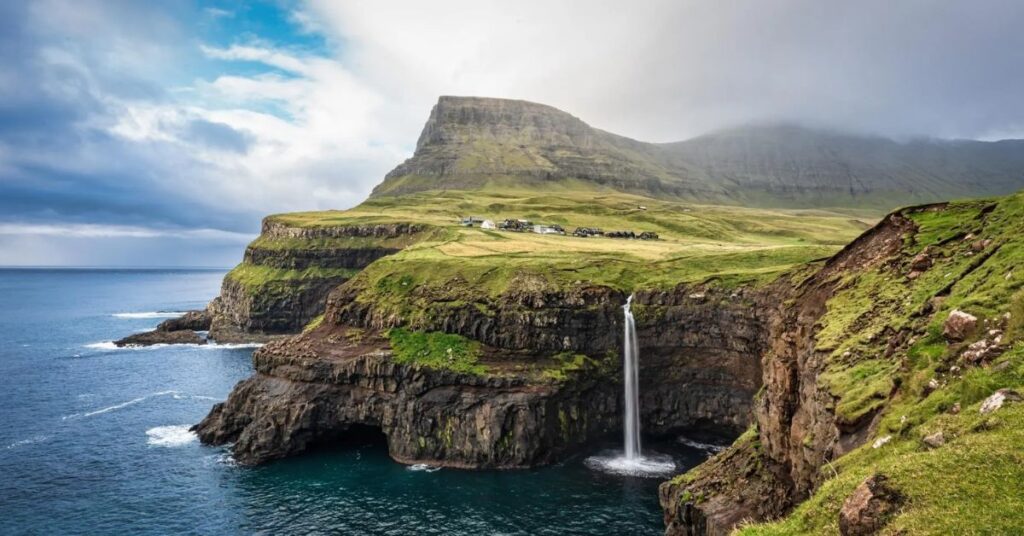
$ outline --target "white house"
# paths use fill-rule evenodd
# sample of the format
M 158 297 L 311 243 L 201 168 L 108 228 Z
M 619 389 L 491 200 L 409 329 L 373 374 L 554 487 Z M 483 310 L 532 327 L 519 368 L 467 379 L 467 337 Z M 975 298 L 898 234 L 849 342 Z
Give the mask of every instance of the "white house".
M 490 220 L 484 220 L 481 224 L 481 228 L 484 229 L 495 229 L 496 227 L 494 222 Z
M 537 234 L 564 234 L 564 231 L 559 227 L 543 225 L 533 225 L 533 232 Z

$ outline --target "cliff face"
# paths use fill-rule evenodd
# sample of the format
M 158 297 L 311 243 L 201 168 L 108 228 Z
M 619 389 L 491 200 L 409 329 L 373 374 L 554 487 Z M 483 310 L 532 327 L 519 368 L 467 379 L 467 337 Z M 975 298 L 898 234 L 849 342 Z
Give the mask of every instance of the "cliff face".
M 658 147 L 594 129 L 577 118 L 552 107 L 523 101 L 467 97 L 441 97 L 433 109 L 418 141 L 415 155 L 389 173 L 372 195 L 394 195 L 430 189 L 470 189 L 482 187 L 489 181 L 500 183 L 510 180 L 518 185 L 543 184 L 571 178 L 622 191 L 647 192 L 662 192 L 668 195 L 688 194 L 709 197 L 721 192 L 712 185 L 692 182 L 677 169 L 669 169 L 657 162 Z
M 766 343 L 762 356 L 762 381 L 764 388 L 757 398 L 754 411 L 758 433 L 755 439 L 740 441 L 718 459 L 690 477 L 666 482 L 660 490 L 668 534 L 695 535 L 729 533 L 740 520 L 758 520 L 778 517 L 807 496 L 820 479 L 819 469 L 847 449 L 860 445 L 865 439 L 871 415 L 841 427 L 834 412 L 835 398 L 818 380 L 828 362 L 825 353 L 818 350 L 815 336 L 827 305 L 845 276 L 872 269 L 899 252 L 906 234 L 914 230 L 913 222 L 897 212 L 857 239 L 799 283 L 788 277 L 774 283 L 767 291 L 773 305 L 766 314 Z
M 344 330 L 327 329 L 265 346 L 253 356 L 257 374 L 239 385 L 225 403 L 217 405 L 196 429 L 204 442 L 218 444 L 232 442 L 235 459 L 244 464 L 258 463 L 293 454 L 342 436 L 354 425 L 372 426 L 386 434 L 390 455 L 399 462 L 468 468 L 518 468 L 550 463 L 593 438 L 609 433 L 620 412 L 612 386 L 579 378 L 564 383 L 538 382 L 517 374 L 482 376 L 396 364 L 384 340 L 362 335 L 358 344 L 343 336 Z
M 484 374 L 459 374 L 449 370 L 398 363 L 381 331 L 391 326 L 366 305 L 353 309 L 344 284 L 331 296 L 324 324 L 311 332 L 267 345 L 253 355 L 257 374 L 239 385 L 224 404 L 218 404 L 197 428 L 202 441 L 215 444 L 232 443 L 235 456 L 241 463 L 257 463 L 298 453 L 316 444 L 328 443 L 354 425 L 369 425 L 385 433 L 390 453 L 398 461 L 470 468 L 527 467 L 554 462 L 594 441 L 620 432 L 621 423 L 620 345 L 623 297 L 608 289 L 588 289 L 577 294 L 543 293 L 506 302 L 494 317 L 469 315 L 463 308 L 435 320 L 436 328 L 465 335 L 484 343 Z M 663 435 L 696 428 L 729 437 L 750 423 L 750 402 L 759 385 L 760 321 L 745 296 L 681 289 L 637 297 L 643 358 L 641 372 L 643 423 L 647 433 Z M 567 349 L 580 355 L 568 366 L 561 360 Z M 733 339 L 728 326 L 737 328 Z
M 428 226 L 404 223 L 353 225 L 325 225 L 310 227 L 289 225 L 272 217 L 265 219 L 260 237 L 246 248 L 243 262 L 225 277 L 220 294 L 208 307 L 212 321 L 210 338 L 222 342 L 261 341 L 298 332 L 317 316 L 323 314 L 328 293 L 374 261 L 397 252 L 430 232 Z
M 896 206 L 970 196 L 1007 194 L 1024 186 L 1024 140 L 993 142 L 920 140 L 903 143 L 884 138 L 854 135 L 789 125 L 752 126 L 726 130 L 679 142 L 662 144 L 644 143 L 592 128 L 577 118 L 548 106 L 523 101 L 469 97 L 441 97 L 429 116 L 413 157 L 394 169 L 372 195 L 387 196 L 427 190 L 468 189 L 502 186 L 586 185 L 661 197 L 674 197 L 704 202 L 779 207 L 824 207 L 847 206 L 891 210 Z

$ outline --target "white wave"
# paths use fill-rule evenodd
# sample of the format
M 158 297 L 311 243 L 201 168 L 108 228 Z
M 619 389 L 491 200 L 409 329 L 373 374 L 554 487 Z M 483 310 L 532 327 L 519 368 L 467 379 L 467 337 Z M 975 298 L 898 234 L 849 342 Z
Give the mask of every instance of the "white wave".
M 117 313 L 112 314 L 113 317 L 127 319 L 145 319 L 168 318 L 177 318 L 183 316 L 186 312 L 170 311 L 158 311 L 154 312 L 139 312 Z
M 147 440 L 147 444 L 155 446 L 170 447 L 184 446 L 198 439 L 196 434 L 189 430 L 190 425 L 169 425 L 156 427 L 146 430 Z
M 727 445 L 719 445 L 699 442 L 683 436 L 679 436 L 678 442 L 689 447 L 705 451 L 712 454 L 718 453 L 726 449 Z
M 178 394 L 178 391 L 171 390 L 153 393 L 126 401 L 121 403 L 85 413 L 62 416 L 62 420 L 66 420 L 79 417 L 89 417 L 114 411 L 128 407 L 137 404 L 154 397 L 172 395 Z
M 430 473 L 438 471 L 441 469 L 440 467 L 432 466 L 425 464 L 415 464 L 407 467 L 407 469 L 411 471 L 422 471 Z
M 592 469 L 608 473 L 626 476 L 647 477 L 654 477 L 672 473 L 677 466 L 670 456 L 649 453 L 648 455 L 635 458 L 627 458 L 623 455 L 609 456 L 593 456 L 585 460 L 585 465 Z
M 263 343 L 225 343 L 221 344 L 213 342 L 209 342 L 206 344 L 182 343 L 171 344 L 165 343 L 160 343 L 149 345 L 129 345 L 122 347 L 116 346 L 113 341 L 104 341 L 84 345 L 84 347 L 97 350 L 110 351 L 127 351 L 154 350 L 171 346 L 178 347 L 197 348 L 211 350 L 255 349 L 263 346 Z
M 171 396 L 176 400 L 195 400 L 216 401 L 220 401 L 224 399 L 218 398 L 209 396 L 199 395 L 189 395 L 175 394 Z
M 38 434 L 28 438 L 13 442 L 5 447 L 5 449 L 11 449 L 30 444 L 44 442 L 50 437 L 42 434 Z
M 104 341 L 102 342 L 92 343 L 84 345 L 86 348 L 102 350 L 116 350 L 120 349 L 111 341 Z

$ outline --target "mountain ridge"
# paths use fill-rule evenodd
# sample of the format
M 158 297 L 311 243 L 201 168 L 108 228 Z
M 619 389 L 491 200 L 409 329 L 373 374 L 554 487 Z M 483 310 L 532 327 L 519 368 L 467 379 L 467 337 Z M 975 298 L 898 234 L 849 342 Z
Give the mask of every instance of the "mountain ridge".
M 587 187 L 702 202 L 781 208 L 835 207 L 869 207 L 879 209 L 956 198 L 1006 194 L 1024 187 L 1024 140 L 996 141 L 915 139 L 901 142 L 879 136 L 857 135 L 790 124 L 765 124 L 728 128 L 679 142 L 648 143 L 594 128 L 579 118 L 547 105 L 518 100 L 442 96 L 433 108 L 418 141 L 415 154 L 390 172 L 370 197 L 397 195 L 427 190 L 475 189 L 524 183 L 541 188 L 576 179 Z

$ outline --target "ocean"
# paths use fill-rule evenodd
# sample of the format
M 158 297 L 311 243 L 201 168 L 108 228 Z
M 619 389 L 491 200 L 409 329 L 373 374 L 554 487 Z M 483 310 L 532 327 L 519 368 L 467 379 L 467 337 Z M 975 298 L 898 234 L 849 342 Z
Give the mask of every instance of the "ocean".
M 663 530 L 656 488 L 662 479 L 615 476 L 587 468 L 582 455 L 555 466 L 523 471 L 468 471 L 406 466 L 393 462 L 380 442 L 364 440 L 253 468 L 235 465 L 226 449 L 202 446 L 187 429 L 205 416 L 211 405 L 226 398 L 232 387 L 251 373 L 252 345 L 168 346 L 140 349 L 114 349 L 109 342 L 132 332 L 150 329 L 174 312 L 203 307 L 218 291 L 223 270 L 1 269 L 0 274 L 0 450 L 0 534 L 435 534 L 439 535 L 660 534 Z M 707 452 L 671 440 L 653 446 L 671 455 L 682 468 L 705 459 Z

